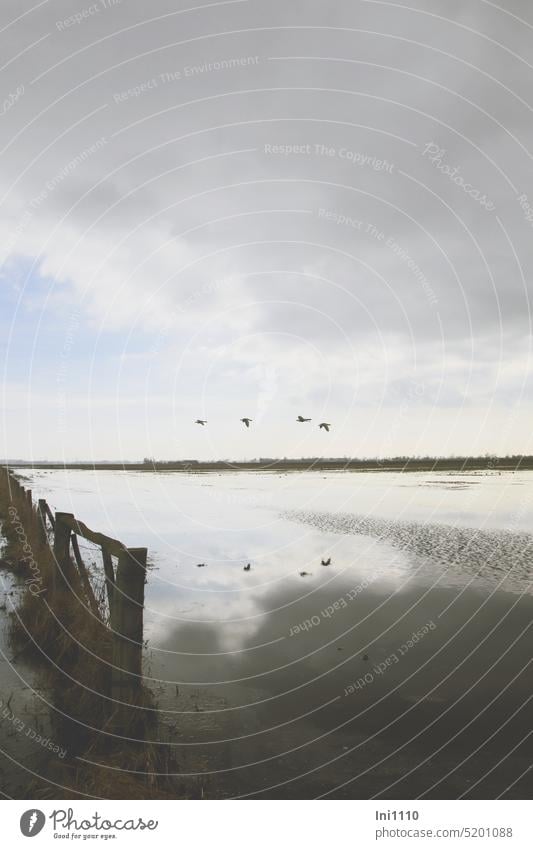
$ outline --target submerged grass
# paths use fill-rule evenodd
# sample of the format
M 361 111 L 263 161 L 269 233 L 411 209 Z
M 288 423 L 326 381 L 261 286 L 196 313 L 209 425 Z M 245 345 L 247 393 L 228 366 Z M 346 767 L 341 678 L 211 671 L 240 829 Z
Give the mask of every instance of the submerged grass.
M 100 599 L 101 616 L 91 610 L 78 571 L 73 568 L 68 588 L 54 582 L 55 559 L 47 537 L 43 534 L 41 520 L 27 493 L 23 493 L 7 469 L 0 469 L 0 517 L 4 539 L 3 566 L 10 569 L 22 583 L 21 602 L 11 617 L 10 632 L 14 650 L 35 664 L 41 685 L 49 694 L 53 709 L 51 718 L 56 738 L 69 753 L 63 761 L 48 755 L 41 780 L 35 779 L 27 788 L 27 798 L 46 797 L 73 798 L 87 796 L 130 799 L 193 797 L 199 795 L 197 788 L 180 784 L 168 774 L 178 771 L 169 746 L 147 742 L 158 739 L 157 709 L 151 691 L 142 684 L 137 705 L 119 706 L 109 698 L 112 655 L 112 632 L 106 625 L 104 604 Z

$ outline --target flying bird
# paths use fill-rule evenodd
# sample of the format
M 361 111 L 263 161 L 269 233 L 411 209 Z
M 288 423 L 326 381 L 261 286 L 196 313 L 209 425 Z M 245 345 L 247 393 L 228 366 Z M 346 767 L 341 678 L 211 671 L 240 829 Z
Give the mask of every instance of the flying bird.
M 304 422 L 309 422 L 313 419 L 309 418 L 305 418 L 300 415 L 297 417 L 297 421 L 301 423 Z
M 250 422 L 252 421 L 252 419 L 245 417 L 240 420 L 240 421 L 244 423 L 247 428 L 251 427 L 250 426 Z
M 197 419 L 195 422 L 196 424 L 201 425 L 203 426 L 207 424 L 207 422 L 208 421 L 204 420 Z
M 243 570 L 246 571 L 250 571 L 251 567 L 251 565 L 249 562 L 247 565 L 243 567 Z
M 305 577 L 310 575 L 312 573 L 310 573 L 306 571 L 302 571 L 298 574 L 302 577 Z
M 206 564 L 204 563 L 201 563 L 197 564 L 198 569 L 199 568 L 202 568 L 206 566 Z
M 321 565 L 324 566 L 329 566 L 331 563 L 331 557 L 330 557 L 326 560 L 322 559 L 321 561 Z
M 328 433 L 331 426 L 331 424 L 329 423 L 323 422 L 319 424 L 319 429 L 325 429 Z

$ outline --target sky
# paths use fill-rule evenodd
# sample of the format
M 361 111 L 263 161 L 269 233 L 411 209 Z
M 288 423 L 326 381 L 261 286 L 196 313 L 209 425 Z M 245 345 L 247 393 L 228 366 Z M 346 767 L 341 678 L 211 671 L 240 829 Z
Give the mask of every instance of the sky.
M 2 404 L 0 456 L 29 459 L 250 459 L 255 457 L 445 455 L 533 453 L 530 296 L 533 259 L 533 182 L 532 153 L 533 11 L 526 0 L 507 0 L 504 6 L 485 0 L 414 0 L 402 3 L 379 0 L 229 0 L 225 2 L 109 0 L 90 2 L 2 0 L 0 11 L 0 295 Z M 239 420 L 252 418 L 248 431 Z

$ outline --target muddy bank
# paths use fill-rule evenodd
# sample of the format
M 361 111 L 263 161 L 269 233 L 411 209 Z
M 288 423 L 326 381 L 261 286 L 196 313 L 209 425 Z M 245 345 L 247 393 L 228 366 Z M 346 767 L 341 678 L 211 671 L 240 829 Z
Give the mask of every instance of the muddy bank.
M 490 530 L 458 527 L 450 525 L 392 520 L 346 514 L 291 510 L 282 515 L 289 520 L 301 523 L 328 533 L 356 536 L 365 536 L 390 543 L 400 551 L 416 555 L 418 559 L 412 564 L 412 572 L 420 580 L 428 579 L 429 574 L 446 584 L 462 585 L 474 580 L 476 587 L 494 588 L 499 587 L 507 591 L 522 592 L 530 590 L 532 578 L 533 534 L 518 531 Z

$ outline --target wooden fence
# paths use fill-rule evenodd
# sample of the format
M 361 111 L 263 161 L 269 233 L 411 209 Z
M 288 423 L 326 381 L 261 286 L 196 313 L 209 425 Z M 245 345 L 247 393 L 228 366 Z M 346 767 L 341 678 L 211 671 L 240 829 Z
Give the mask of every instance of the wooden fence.
M 81 556 L 78 537 L 84 538 L 100 548 L 102 557 L 109 616 L 109 625 L 112 635 L 111 699 L 127 704 L 136 704 L 141 689 L 142 671 L 144 589 L 146 578 L 147 548 L 128 548 L 122 542 L 92 530 L 70 513 L 58 512 L 54 514 L 45 499 L 39 499 L 38 504 L 34 509 L 31 489 L 25 490 L 20 481 L 7 472 L 9 485 L 19 504 L 23 504 L 26 517 L 21 515 L 21 521 L 36 514 L 41 543 L 49 545 L 53 553 L 53 591 L 73 591 L 77 571 L 90 611 L 103 622 L 103 617 L 91 583 L 89 572 Z M 50 545 L 50 535 L 54 539 Z

